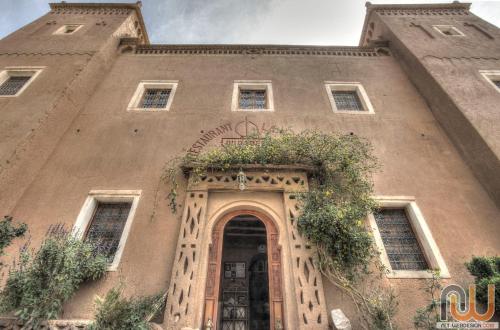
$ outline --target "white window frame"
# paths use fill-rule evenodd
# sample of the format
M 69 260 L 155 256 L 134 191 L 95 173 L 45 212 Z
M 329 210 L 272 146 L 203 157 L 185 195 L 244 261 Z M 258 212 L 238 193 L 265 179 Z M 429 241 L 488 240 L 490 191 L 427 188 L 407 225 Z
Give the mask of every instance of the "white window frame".
M 344 82 L 326 81 L 325 86 L 332 110 L 334 113 L 343 114 L 355 114 L 359 115 L 368 114 L 374 114 L 375 112 L 370 100 L 363 86 L 360 82 Z M 357 94 L 362 104 L 363 110 L 359 111 L 355 110 L 338 110 L 335 101 L 332 91 L 355 91 Z
M 427 224 L 416 202 L 414 197 L 400 196 L 378 196 L 374 198 L 378 201 L 381 208 L 403 208 L 405 209 L 416 238 L 418 241 L 430 269 L 439 270 L 441 278 L 450 278 L 450 274 L 443 258 Z M 382 263 L 388 271 L 387 278 L 432 278 L 432 273 L 427 270 L 393 270 L 391 266 L 377 225 L 373 214 L 369 214 L 368 217 L 370 226 L 373 232 L 374 240 L 379 250 Z
M 493 80 L 500 80 L 500 70 L 480 70 L 479 72 L 494 89 L 498 92 L 500 92 L 500 88 L 494 84 Z
M 178 84 L 178 80 L 144 80 L 139 82 L 138 86 L 131 99 L 127 108 L 127 111 L 156 112 L 157 111 L 169 111 L 171 107 L 175 94 Z M 144 108 L 140 106 L 144 93 L 148 89 L 154 89 L 152 88 L 167 89 L 171 89 L 169 96 L 166 106 L 162 108 Z
M 84 236 L 92 220 L 98 202 L 131 202 L 132 204 L 120 240 L 119 245 L 112 262 L 108 266 L 108 271 L 117 271 L 124 249 L 132 224 L 139 201 L 141 194 L 141 190 L 92 190 L 89 193 L 84 203 L 73 227 L 72 232 L 73 236 L 79 239 L 84 239 Z
M 21 95 L 36 78 L 42 71 L 46 67 L 35 67 L 21 66 L 19 67 L 6 67 L 4 70 L 0 71 L 0 86 L 6 82 L 10 77 L 15 76 L 24 76 L 28 73 L 30 74 L 30 78 L 16 94 L 12 95 L 0 95 L 0 98 L 11 97 L 17 97 Z
M 452 25 L 433 25 L 433 28 L 441 34 L 447 37 L 464 37 L 465 35 L 464 33 L 454 26 Z M 444 30 L 452 30 L 458 34 L 453 34 L 449 35 L 444 33 Z
M 75 23 L 77 24 L 65 24 L 57 29 L 57 30 L 53 32 L 53 35 L 73 35 L 85 25 L 81 24 Z M 69 33 L 66 32 L 68 28 L 69 27 L 76 27 L 74 31 Z
M 272 82 L 269 80 L 235 80 L 233 84 L 233 90 L 231 107 L 231 111 L 259 112 L 274 112 L 274 102 L 273 97 Z M 249 90 L 266 90 L 266 108 L 262 109 L 244 109 L 239 107 L 240 93 L 240 89 Z

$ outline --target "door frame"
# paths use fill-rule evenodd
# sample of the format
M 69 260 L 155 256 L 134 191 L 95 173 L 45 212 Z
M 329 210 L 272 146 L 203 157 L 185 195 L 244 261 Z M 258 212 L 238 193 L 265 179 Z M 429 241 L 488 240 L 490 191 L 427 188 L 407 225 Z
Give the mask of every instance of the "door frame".
M 282 288 L 283 282 L 281 255 L 281 247 L 279 244 L 279 233 L 275 224 L 271 218 L 260 212 L 253 210 L 244 209 L 227 213 L 219 219 L 213 228 L 212 233 L 212 242 L 209 247 L 209 255 L 206 288 L 205 286 L 204 328 L 207 329 L 217 330 L 218 322 L 218 303 L 219 299 L 222 262 L 222 255 L 224 231 L 226 224 L 239 215 L 251 215 L 262 221 L 266 229 L 267 242 L 268 270 L 268 283 L 270 306 L 270 324 L 271 330 L 278 330 L 285 329 L 284 324 L 284 315 L 283 292 Z

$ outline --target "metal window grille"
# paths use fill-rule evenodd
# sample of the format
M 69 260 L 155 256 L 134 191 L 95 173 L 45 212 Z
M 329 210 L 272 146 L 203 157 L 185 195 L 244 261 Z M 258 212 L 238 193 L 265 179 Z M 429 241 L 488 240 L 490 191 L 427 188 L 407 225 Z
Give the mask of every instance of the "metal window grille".
M 168 101 L 170 95 L 171 89 L 146 89 L 143 96 L 141 104 L 141 108 L 166 108 Z
M 119 244 L 124 228 L 127 219 L 131 208 L 131 202 L 110 203 L 98 202 L 97 206 L 86 235 L 86 239 L 93 241 L 96 245 L 96 252 L 102 253 L 108 257 L 108 261 L 112 262 L 115 254 L 119 246 Z
M 383 209 L 374 214 L 377 225 L 382 238 L 383 243 L 389 259 L 390 264 L 393 270 L 424 270 L 428 269 L 428 265 L 426 261 L 412 228 L 407 215 L 405 209 Z
M 336 105 L 337 110 L 363 111 L 364 109 L 360 99 L 356 91 L 331 91 Z
M 239 109 L 266 109 L 267 104 L 266 99 L 266 90 L 240 90 L 239 99 Z
M 500 80 L 493 80 L 493 82 L 496 86 L 496 87 L 500 88 Z
M 29 76 L 10 76 L 0 87 L 0 95 L 16 95 L 21 89 L 28 81 L 31 77 Z

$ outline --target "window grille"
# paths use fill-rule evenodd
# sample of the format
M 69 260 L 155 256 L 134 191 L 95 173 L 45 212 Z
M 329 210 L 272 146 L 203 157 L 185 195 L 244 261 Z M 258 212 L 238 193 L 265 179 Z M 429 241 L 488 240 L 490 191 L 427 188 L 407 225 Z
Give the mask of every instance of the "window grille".
M 16 95 L 29 80 L 32 76 L 10 76 L 0 87 L 0 95 Z
M 363 111 L 364 111 L 361 101 L 356 91 L 332 91 L 333 96 L 337 110 Z
M 141 105 L 142 108 L 166 108 L 168 101 L 170 95 L 171 89 L 145 89 Z
M 111 263 L 118 248 L 121 237 L 131 208 L 131 202 L 110 203 L 98 202 L 97 206 L 86 235 L 86 239 L 95 242 L 96 246 L 96 251 L 103 254 L 108 257 L 108 261 Z
M 374 214 L 375 219 L 386 251 L 389 259 L 390 264 L 393 270 L 427 270 L 428 266 L 415 235 L 407 215 L 405 209 L 383 209 Z
M 267 104 L 266 99 L 266 90 L 240 90 L 239 97 L 239 109 L 266 109 Z

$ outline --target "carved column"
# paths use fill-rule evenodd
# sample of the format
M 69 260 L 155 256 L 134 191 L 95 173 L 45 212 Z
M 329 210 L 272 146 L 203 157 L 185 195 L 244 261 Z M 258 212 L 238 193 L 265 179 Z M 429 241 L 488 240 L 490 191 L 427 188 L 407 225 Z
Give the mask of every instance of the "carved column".
M 293 192 L 285 192 L 284 196 L 287 221 L 287 227 L 290 239 L 289 242 L 292 259 L 293 278 L 295 289 L 295 296 L 297 303 L 299 314 L 299 321 L 300 329 L 328 329 L 328 321 L 321 274 L 317 269 L 314 262 L 315 258 L 314 248 L 307 243 L 298 232 L 297 227 L 297 221 L 300 210 L 298 206 L 298 201 L 295 197 Z
M 200 243 L 204 231 L 205 221 L 205 215 L 208 195 L 207 191 L 188 191 L 186 197 L 179 236 L 174 264 L 170 283 L 168 299 L 165 314 L 165 320 L 167 321 L 168 329 L 180 329 L 184 327 L 192 327 L 194 321 L 193 314 L 190 309 L 194 309 L 195 304 L 200 304 L 200 301 L 195 301 L 193 293 L 196 283 L 194 283 L 199 271 Z

